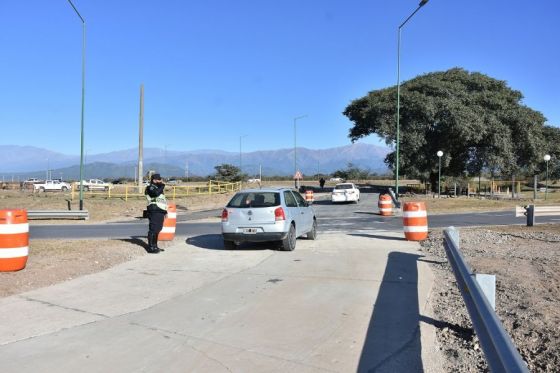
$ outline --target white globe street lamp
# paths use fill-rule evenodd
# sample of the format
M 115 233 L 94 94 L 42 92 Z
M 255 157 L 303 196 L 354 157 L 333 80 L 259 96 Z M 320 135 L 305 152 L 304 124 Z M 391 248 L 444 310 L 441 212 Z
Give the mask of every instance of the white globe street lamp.
M 438 157 L 439 161 L 438 180 L 438 198 L 440 198 L 441 190 L 441 157 L 443 156 L 443 152 L 441 150 L 436 153 Z
M 548 185 L 548 162 L 550 161 L 551 157 L 549 154 L 547 154 L 544 156 L 544 160 L 546 163 L 546 173 L 545 190 L 545 200 L 547 199 Z

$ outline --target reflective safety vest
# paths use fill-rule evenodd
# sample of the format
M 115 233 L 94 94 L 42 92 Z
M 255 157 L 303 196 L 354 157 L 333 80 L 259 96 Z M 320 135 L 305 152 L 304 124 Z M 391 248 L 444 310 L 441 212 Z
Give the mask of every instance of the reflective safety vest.
M 167 211 L 168 207 L 167 200 L 164 194 L 160 194 L 160 195 L 154 198 L 153 198 L 148 195 L 146 195 L 148 201 L 148 205 L 154 204 L 159 208 L 163 210 Z

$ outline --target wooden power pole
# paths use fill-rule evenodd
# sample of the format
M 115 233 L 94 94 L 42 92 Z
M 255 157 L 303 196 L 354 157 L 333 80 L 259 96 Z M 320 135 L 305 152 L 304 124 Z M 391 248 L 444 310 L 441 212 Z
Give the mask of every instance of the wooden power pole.
M 141 83 L 140 90 L 140 100 L 139 123 L 139 136 L 138 159 L 138 188 L 140 194 L 143 188 L 143 138 L 144 116 L 144 87 Z

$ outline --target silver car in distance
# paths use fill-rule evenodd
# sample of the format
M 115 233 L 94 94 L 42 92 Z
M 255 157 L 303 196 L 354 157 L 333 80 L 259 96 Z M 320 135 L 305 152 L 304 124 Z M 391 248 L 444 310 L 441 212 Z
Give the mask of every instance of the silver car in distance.
M 265 189 L 253 189 L 243 190 L 235 194 L 222 212 L 222 232 L 225 249 L 233 249 L 243 242 L 261 242 L 276 241 L 280 243 L 280 249 L 286 251 L 294 251 L 296 244 L 296 238 L 306 234 L 308 239 L 315 240 L 317 233 L 317 225 L 315 213 L 313 209 L 298 192 L 287 188 L 269 188 Z

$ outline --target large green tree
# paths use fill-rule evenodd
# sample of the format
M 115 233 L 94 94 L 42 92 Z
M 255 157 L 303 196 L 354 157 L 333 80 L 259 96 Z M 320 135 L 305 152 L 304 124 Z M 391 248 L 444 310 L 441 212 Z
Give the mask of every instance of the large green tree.
M 241 181 L 244 176 L 241 173 L 239 168 L 233 165 L 229 164 L 223 164 L 213 167 L 217 171 L 214 175 L 215 180 L 231 182 Z
M 524 105 L 522 93 L 512 89 L 504 82 L 476 72 L 472 73 L 460 68 L 454 68 L 447 71 L 426 74 L 405 82 L 401 85 L 400 132 L 400 173 L 434 183 L 437 177 L 438 162 L 437 151 L 443 150 L 442 171 L 447 176 L 463 176 L 467 173 L 476 175 L 484 169 L 494 175 L 515 175 L 522 171 L 539 173 L 545 149 L 552 147 L 546 135 L 547 131 L 558 136 L 559 128 L 544 125 L 546 120 L 542 114 Z M 345 109 L 344 114 L 354 123 L 349 135 L 352 142 L 371 134 L 376 134 L 383 138 L 388 145 L 394 146 L 396 139 L 396 100 L 397 90 L 395 86 L 371 92 L 366 96 L 355 100 Z M 395 163 L 395 151 L 387 155 L 385 162 L 393 170 Z

